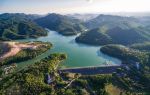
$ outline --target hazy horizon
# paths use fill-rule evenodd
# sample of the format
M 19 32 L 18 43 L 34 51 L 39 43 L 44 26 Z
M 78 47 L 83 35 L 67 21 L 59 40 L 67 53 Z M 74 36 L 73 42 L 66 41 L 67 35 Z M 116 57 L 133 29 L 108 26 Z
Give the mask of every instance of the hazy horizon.
M 150 12 L 150 5 L 149 7 L 150 1 L 148 0 L 127 0 L 54 0 L 37 0 L 39 1 L 33 0 L 1 0 L 0 3 L 0 13 L 18 13 L 35 14 L 44 14 L 51 13 L 68 14 L 72 14 L 77 13 L 82 14 L 91 13 L 95 14 L 96 13 L 119 13 L 119 12 L 123 13 L 125 12 L 130 13 L 134 12 L 135 13 L 142 12 L 142 13 L 146 12 Z

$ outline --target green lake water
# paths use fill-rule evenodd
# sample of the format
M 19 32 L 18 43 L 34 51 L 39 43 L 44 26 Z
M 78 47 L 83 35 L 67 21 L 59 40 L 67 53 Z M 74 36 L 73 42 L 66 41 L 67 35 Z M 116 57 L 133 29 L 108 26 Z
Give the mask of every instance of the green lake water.
M 117 59 L 106 55 L 101 53 L 100 50 L 100 46 L 92 46 L 83 44 L 79 44 L 75 42 L 75 40 L 76 36 L 63 36 L 54 31 L 51 31 L 49 30 L 48 36 L 44 37 L 36 38 L 38 39 L 31 39 L 19 40 L 22 41 L 42 41 L 47 42 L 47 41 L 52 43 L 53 44 L 53 48 L 49 50 L 41 55 L 31 60 L 26 61 L 24 62 L 18 63 L 18 68 L 20 68 L 31 64 L 38 61 L 52 53 L 56 52 L 60 52 L 68 54 L 67 55 L 67 60 L 62 63 L 61 62 L 61 67 L 64 68 L 82 67 L 91 66 L 97 66 L 106 65 L 106 62 L 112 65 L 117 65 L 121 64 L 121 61 Z

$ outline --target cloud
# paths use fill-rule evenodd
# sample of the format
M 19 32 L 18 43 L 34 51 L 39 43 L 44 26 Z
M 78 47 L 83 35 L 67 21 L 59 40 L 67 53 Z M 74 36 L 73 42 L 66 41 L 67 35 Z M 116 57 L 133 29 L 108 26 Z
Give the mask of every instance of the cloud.
M 94 1 L 92 0 L 85 0 L 89 3 L 92 3 Z

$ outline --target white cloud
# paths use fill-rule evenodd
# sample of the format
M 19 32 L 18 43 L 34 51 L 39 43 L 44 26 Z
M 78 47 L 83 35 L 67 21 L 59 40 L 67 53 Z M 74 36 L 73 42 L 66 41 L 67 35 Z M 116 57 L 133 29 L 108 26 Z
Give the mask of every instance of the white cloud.
M 92 0 L 85 0 L 89 3 L 92 3 L 94 1 Z

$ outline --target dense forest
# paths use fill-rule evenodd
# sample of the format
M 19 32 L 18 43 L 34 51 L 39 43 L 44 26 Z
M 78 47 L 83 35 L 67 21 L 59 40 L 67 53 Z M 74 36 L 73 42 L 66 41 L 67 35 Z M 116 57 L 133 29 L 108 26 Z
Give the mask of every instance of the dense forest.
M 0 93 L 2 94 L 6 94 L 10 93 L 13 94 L 18 95 L 21 93 L 24 95 L 28 94 L 29 95 L 35 94 L 36 95 L 50 95 L 48 94 L 57 95 L 94 95 L 92 94 L 101 95 L 121 95 L 119 94 L 126 95 L 130 95 L 140 93 L 145 93 L 145 94 L 149 92 L 149 80 L 148 74 L 149 76 L 148 69 L 145 68 L 147 67 L 142 67 L 137 73 L 137 69 L 134 67 L 130 66 L 131 70 L 126 70 L 126 68 L 122 68 L 118 69 L 116 73 L 111 74 L 99 75 L 83 75 L 71 73 L 64 73 L 59 71 L 57 67 L 60 63 L 68 57 L 64 54 L 56 53 L 55 54 L 51 54 L 51 55 L 32 65 L 27 68 L 20 70 L 22 71 L 17 71 L 3 78 L 4 79 L 0 81 L 1 86 L 0 89 Z M 51 82 L 49 84 L 48 81 L 50 77 Z M 48 75 L 50 76 L 48 79 L 47 76 Z M 138 78 L 138 80 L 136 79 L 134 78 Z M 122 76 L 119 75 L 121 74 Z
M 103 75 L 83 76 L 79 75 L 81 74 L 62 73 L 58 71 L 57 66 L 62 63 L 59 63 L 67 58 L 68 57 L 64 54 L 56 53 L 55 54 L 51 54 L 51 55 L 32 65 L 27 68 L 20 71 L 18 71 L 6 77 L 1 81 L 0 82 L 1 87 L 0 88 L 0 94 L 11 94 L 20 95 L 18 94 L 27 95 L 33 95 L 31 94 L 38 95 L 82 95 L 91 95 L 95 94 L 100 95 L 108 95 L 108 93 L 105 88 L 108 84 L 111 84 L 112 76 L 110 75 Z M 47 83 L 47 75 L 50 75 L 51 82 L 49 83 Z M 72 84 L 69 83 L 72 81 Z
M 70 15 L 61 15 L 52 13 L 45 16 L 34 15 L 18 14 L 12 14 L 6 13 L 0 15 L 0 40 L 12 40 L 30 38 L 36 38 L 42 36 L 47 36 L 47 31 L 43 28 L 47 28 L 51 30 L 56 31 L 61 34 L 67 36 L 75 35 L 81 33 L 75 40 L 79 43 L 82 43 L 94 45 L 103 45 L 100 49 L 101 52 L 110 56 L 120 59 L 122 62 L 121 67 L 117 69 L 116 73 L 101 75 L 84 75 L 69 73 L 64 73 L 58 70 L 58 66 L 64 62 L 61 62 L 67 58 L 67 54 L 56 53 L 52 54 L 36 63 L 20 70 L 15 69 L 16 66 L 13 64 L 34 58 L 50 49 L 52 46 L 52 44 L 48 42 L 36 42 L 33 44 L 44 44 L 39 47 L 35 49 L 23 49 L 18 53 L 14 56 L 8 57 L 4 61 L 0 62 L 1 67 L 0 70 L 0 94 L 5 95 L 11 94 L 14 95 L 21 95 L 19 94 L 28 95 L 50 95 L 48 94 L 57 95 L 108 95 L 117 92 L 117 94 L 124 95 L 145 94 L 149 95 L 150 83 L 150 42 L 150 27 L 149 29 L 150 23 L 149 17 L 127 17 L 107 15 L 101 15 L 93 16 L 89 17 L 84 20 L 80 19 L 79 15 L 74 16 Z M 0 54 L 2 54 L 10 49 L 10 48 L 5 49 L 4 47 L 8 47 L 7 44 L 3 47 L 0 45 Z M 5 75 L 5 69 L 9 68 L 14 66 L 13 71 Z
M 39 24 L 41 26 L 49 29 L 52 30 L 59 32 L 60 34 L 68 36 L 69 35 L 76 35 L 78 33 L 82 32 L 84 28 L 84 26 L 83 26 L 81 21 L 77 19 L 67 16 L 53 13 L 54 14 L 48 14 L 47 16 L 40 18 L 36 19 L 35 22 Z
M 104 46 L 99 50 L 102 51 L 104 53 L 114 57 L 116 57 L 122 60 L 123 61 L 130 62 L 134 62 L 147 63 L 150 61 L 148 59 L 149 57 L 147 52 L 141 52 L 141 51 L 129 48 L 122 45 L 106 45 Z
M 76 41 L 80 43 L 84 43 L 89 44 L 96 45 L 115 44 L 132 45 L 130 44 L 141 43 L 146 41 L 150 41 L 150 34 L 149 29 L 150 31 L 149 24 L 149 20 L 144 20 L 149 18 L 147 17 L 143 18 L 129 17 L 116 16 L 108 15 L 100 15 L 92 17 L 89 19 L 84 21 L 75 16 L 67 15 L 62 15 L 53 13 L 45 16 L 32 15 L 20 14 L 12 14 L 6 13 L 0 15 L 0 39 L 3 40 L 7 40 L 20 39 L 32 37 L 35 38 L 41 36 L 45 36 L 47 35 L 47 31 L 42 28 L 47 28 L 51 30 L 57 31 L 59 33 L 63 35 L 69 36 L 70 35 L 75 35 L 79 33 L 81 33 L 81 35 L 80 36 L 76 38 Z
M 39 62 L 35 63 L 34 65 L 30 66 L 27 68 L 20 71 L 17 71 L 8 76 L 7 76 L 1 81 L 0 82 L 1 86 L 0 89 L 0 93 L 7 94 L 9 93 L 17 95 L 20 93 L 24 94 L 25 95 L 30 95 L 31 93 L 35 95 L 41 94 L 43 93 L 47 93 L 47 94 L 52 92 L 52 86 L 50 86 L 43 80 L 47 79 L 43 77 L 46 76 L 46 73 L 52 74 L 53 73 L 58 73 L 55 70 L 55 68 L 59 62 L 65 59 L 66 57 L 66 55 L 64 54 L 53 54 L 48 57 L 44 59 Z M 56 78 L 56 82 L 60 80 L 59 77 L 55 76 Z
M 142 51 L 146 51 L 150 52 L 150 42 L 147 42 L 143 43 L 139 43 L 131 45 L 130 48 L 132 48 L 137 49 Z
M 104 53 L 111 56 L 121 59 L 123 64 L 126 65 L 125 68 L 120 68 L 117 72 L 113 74 L 116 81 L 116 85 L 117 83 L 119 87 L 126 90 L 126 91 L 135 92 L 137 91 L 137 93 L 150 93 L 149 91 L 150 87 L 150 69 L 150 52 L 135 50 L 137 49 L 133 49 L 120 45 L 105 45 L 107 46 L 103 46 L 100 50 Z M 142 48 L 145 49 L 145 46 Z M 140 49 L 142 49 L 141 47 Z
M 100 15 L 95 18 L 87 21 L 84 24 L 86 28 L 87 26 L 88 31 L 83 33 L 78 37 L 76 39 L 77 42 L 82 43 L 90 44 L 95 45 L 105 45 L 110 43 L 113 44 L 117 44 L 130 45 L 135 43 L 139 43 L 147 41 L 150 41 L 150 34 L 147 22 L 144 22 L 141 18 L 127 17 L 116 16 L 108 15 Z
M 38 18 L 31 15 L 20 14 L 18 13 L 14 14 L 4 13 L 6 14 L 1 14 L 0 17 L 0 39 L 3 40 L 10 40 L 19 39 L 32 38 L 36 38 L 40 36 L 45 36 L 47 35 L 47 31 L 45 30 L 34 22 L 33 23 L 33 19 Z

